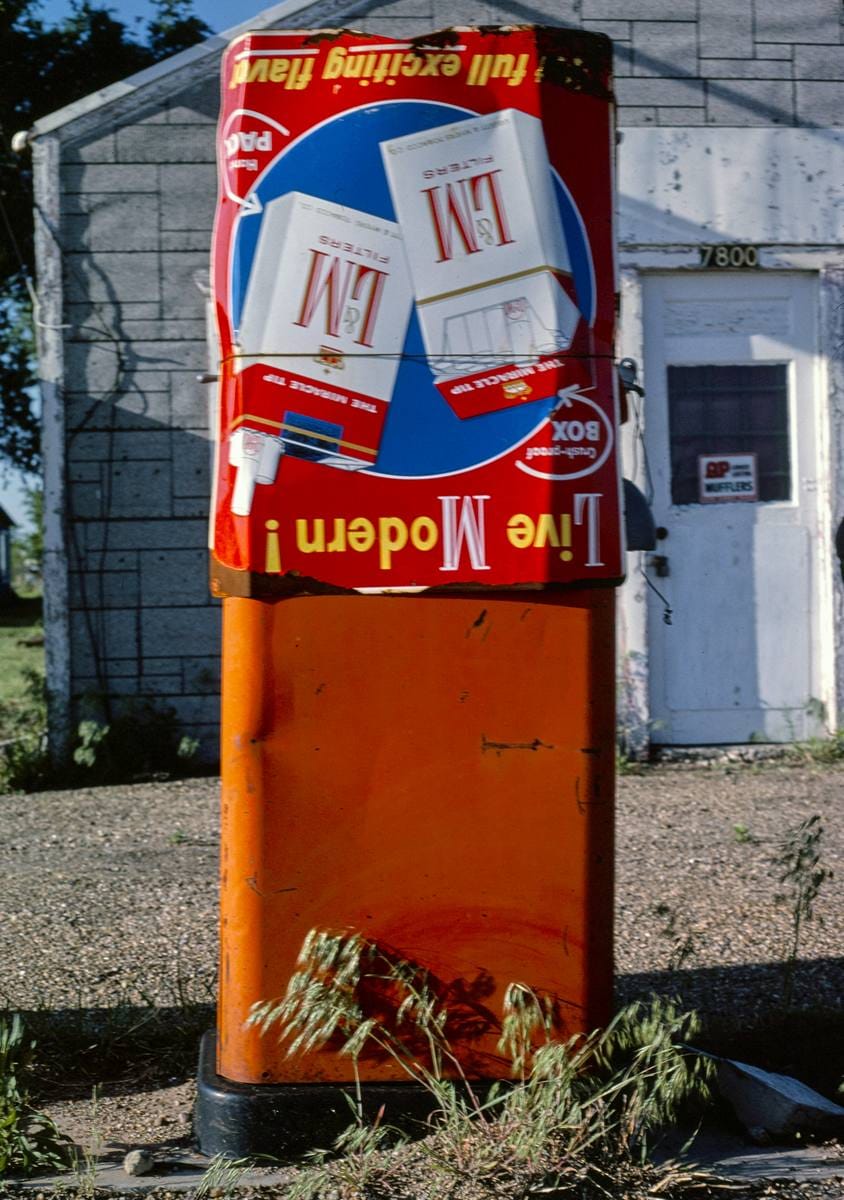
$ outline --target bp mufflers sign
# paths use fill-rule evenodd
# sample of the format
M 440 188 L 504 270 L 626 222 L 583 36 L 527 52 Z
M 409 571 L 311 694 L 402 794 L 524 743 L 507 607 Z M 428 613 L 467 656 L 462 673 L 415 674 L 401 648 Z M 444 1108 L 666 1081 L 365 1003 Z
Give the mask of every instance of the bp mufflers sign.
M 407 43 L 347 32 L 262 32 L 241 36 L 224 54 L 218 149 L 220 185 L 212 266 L 222 368 L 212 548 L 218 592 L 255 595 L 254 581 L 283 592 L 321 585 L 370 590 L 414 590 L 440 586 L 608 582 L 622 577 L 614 367 L 613 130 L 607 39 L 575 31 L 526 27 L 517 29 L 451 30 Z

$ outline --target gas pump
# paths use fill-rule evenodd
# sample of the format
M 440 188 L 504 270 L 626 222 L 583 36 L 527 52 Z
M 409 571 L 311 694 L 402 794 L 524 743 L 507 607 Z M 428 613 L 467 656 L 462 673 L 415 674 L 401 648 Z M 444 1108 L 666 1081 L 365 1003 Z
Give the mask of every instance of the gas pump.
M 607 1021 L 612 994 L 615 589 L 623 578 L 622 493 L 617 451 L 619 388 L 614 360 L 613 119 L 610 42 L 600 34 L 529 26 L 448 30 L 406 42 L 353 33 L 264 31 L 239 37 L 223 55 L 214 283 L 221 353 L 218 445 L 210 586 L 223 600 L 221 963 L 217 1032 L 204 1043 L 196 1123 L 203 1151 L 237 1155 L 300 1148 L 333 1118 L 344 1124 L 352 1064 L 332 1043 L 293 1054 L 247 1021 L 254 1006 L 284 993 L 311 930 L 352 934 L 384 956 L 418 965 L 438 994 L 468 1017 L 455 1032 L 454 1051 L 467 1078 L 488 1082 L 508 1073 L 498 1048 L 504 991 L 518 981 L 548 1000 L 560 1038 Z M 410 1096 L 399 1067 L 373 1047 L 358 1062 L 364 1100 L 391 1120 Z

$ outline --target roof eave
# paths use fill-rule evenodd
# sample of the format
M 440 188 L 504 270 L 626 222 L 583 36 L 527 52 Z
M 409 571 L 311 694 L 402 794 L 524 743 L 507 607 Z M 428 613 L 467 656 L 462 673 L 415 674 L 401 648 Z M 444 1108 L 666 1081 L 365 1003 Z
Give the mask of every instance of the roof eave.
M 253 29 L 267 29 L 303 10 L 313 7 L 313 0 L 282 0 L 249 20 L 209 38 L 127 78 L 86 96 L 41 118 L 33 124 L 28 133 L 28 140 L 64 131 L 66 127 L 109 105 L 146 90 L 166 83 L 167 78 L 195 67 L 203 60 L 222 52 L 231 41 Z M 354 5 L 340 1 L 335 8 L 338 17 Z

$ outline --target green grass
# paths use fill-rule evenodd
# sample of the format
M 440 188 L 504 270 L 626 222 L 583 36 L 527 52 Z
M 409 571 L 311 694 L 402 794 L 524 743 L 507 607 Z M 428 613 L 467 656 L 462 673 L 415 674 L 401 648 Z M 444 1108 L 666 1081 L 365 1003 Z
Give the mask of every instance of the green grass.
M 44 786 L 45 772 L 48 766 L 45 737 L 46 710 L 45 705 L 43 629 L 41 622 L 41 598 L 13 598 L 0 606 L 0 792 L 32 789 L 39 785 Z
M 26 671 L 33 670 L 43 673 L 44 665 L 44 645 L 24 645 L 20 643 L 38 638 L 44 633 L 41 622 L 42 604 L 40 597 L 16 600 L 0 606 L 0 704 L 14 703 L 23 698 Z M 0 740 L 8 734 L 0 725 Z

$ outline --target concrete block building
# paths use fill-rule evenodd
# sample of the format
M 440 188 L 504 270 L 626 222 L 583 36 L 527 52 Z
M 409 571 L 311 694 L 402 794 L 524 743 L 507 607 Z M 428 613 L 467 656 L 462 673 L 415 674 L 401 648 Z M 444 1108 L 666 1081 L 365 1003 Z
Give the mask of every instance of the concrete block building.
M 844 168 L 844 48 L 839 0 L 553 0 L 512 1 L 445 0 L 283 0 L 238 29 L 350 27 L 402 38 L 454 24 L 537 22 L 601 31 L 614 39 L 618 111 L 618 228 L 622 355 L 636 359 L 646 394 L 625 430 L 625 470 L 651 498 L 661 539 L 656 553 L 631 554 L 622 607 L 620 666 L 623 729 L 630 745 L 736 743 L 798 739 L 840 725 L 844 691 L 844 611 L 832 546 L 844 488 L 844 252 L 841 248 Z M 208 310 L 209 247 L 216 190 L 214 138 L 222 35 L 44 118 L 29 133 L 36 183 L 39 361 L 44 410 L 47 530 L 46 617 L 52 737 L 66 745 L 85 695 L 167 704 L 213 759 L 217 727 L 219 608 L 208 595 L 205 547 L 210 486 L 209 406 L 214 357 Z M 702 463 L 747 472 L 750 503 L 707 503 L 701 481 Z

